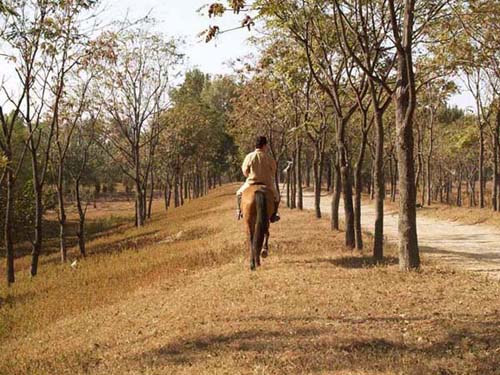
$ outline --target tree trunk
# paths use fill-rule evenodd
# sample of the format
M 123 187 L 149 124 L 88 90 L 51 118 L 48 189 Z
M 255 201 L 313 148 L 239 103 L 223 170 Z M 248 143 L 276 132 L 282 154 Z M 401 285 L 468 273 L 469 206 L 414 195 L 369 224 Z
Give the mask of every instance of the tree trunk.
M 479 204 L 480 208 L 484 208 L 484 181 L 485 183 L 484 174 L 484 131 L 482 125 L 480 125 L 480 129 L 479 150 Z
M 82 206 L 80 188 L 80 180 L 76 178 L 75 184 L 75 188 L 77 208 L 78 213 L 79 217 L 79 223 L 77 233 L 79 249 L 81 256 L 85 257 L 86 253 L 85 226 L 85 211 Z
M 306 156 L 306 179 L 305 184 L 308 189 L 310 187 L 311 173 L 311 167 L 308 156 L 307 158 Z
M 375 202 L 376 212 L 374 233 L 373 256 L 375 262 L 380 262 L 383 258 L 383 233 L 384 211 L 385 184 L 384 169 L 384 139 L 383 116 L 381 112 L 376 110 L 375 115 L 376 137 L 375 164 L 374 173 L 374 178 Z M 392 195 L 393 184 L 392 177 L 392 161 L 390 161 L 391 177 L 391 197 Z
M 303 200 L 302 177 L 302 141 L 299 140 L 299 137 L 297 137 L 296 142 L 296 162 L 295 169 L 297 188 L 297 208 L 301 210 L 303 209 Z
M 341 192 L 341 185 L 340 168 L 337 160 L 336 159 L 334 169 L 335 167 L 334 178 L 334 187 L 332 196 L 331 207 L 331 229 L 339 231 L 339 208 Z
M 497 211 L 500 211 L 500 173 L 498 170 L 498 158 L 500 158 L 500 108 L 497 108 L 496 118 L 495 133 L 495 141 L 497 153 L 496 161 L 497 163 L 497 169 L 495 185 L 496 185 L 496 193 Z
M 61 262 L 65 263 L 67 259 L 66 237 L 65 231 L 66 223 L 66 217 L 64 197 L 64 183 L 63 179 L 64 167 L 63 160 L 59 160 L 58 175 L 57 187 L 58 199 L 59 212 L 58 216 L 59 226 L 60 234 L 59 232 L 60 250 Z
M 416 195 L 414 161 L 413 116 L 416 103 L 415 82 L 412 59 L 411 38 L 407 41 L 407 35 L 411 35 L 413 27 L 413 19 L 414 3 L 409 0 L 405 3 L 403 33 L 405 35 L 404 48 L 397 50 L 398 65 L 396 90 L 394 94 L 396 118 L 396 132 L 399 184 L 399 221 L 398 225 L 399 245 L 399 268 L 406 271 L 420 267 L 420 262 L 417 233 L 416 212 Z
M 500 138 L 500 110 L 497 111 L 495 127 L 493 133 L 493 165 L 492 188 L 492 207 L 494 211 L 500 211 L 499 192 L 499 179 L 500 181 L 499 172 L 499 168 L 498 164 L 499 154 L 500 144 L 499 146 Z
M 425 196 L 425 183 L 423 155 L 423 131 L 419 122 L 416 127 L 417 137 L 417 167 L 415 183 L 416 185 L 416 193 L 421 192 L 420 196 L 421 204 L 423 207 Z
M 319 139 L 315 145 L 313 165 L 314 191 L 314 211 L 317 219 L 321 219 L 321 184 L 323 167 L 324 159 L 324 153 L 323 151 L 324 141 Z
M 13 206 L 14 202 L 13 195 L 14 181 L 12 169 L 9 164 L 6 173 L 6 201 L 4 223 L 4 240 L 6 251 L 6 262 L 7 278 L 7 282 L 9 286 L 15 282 L 14 258 L 14 248 L 12 234 L 12 218 Z M 10 155 L 6 155 L 9 161 L 11 159 Z
M 179 186 L 180 190 L 179 191 L 180 205 L 183 206 L 184 204 L 184 180 L 185 176 L 182 174 L 180 174 L 179 181 Z
M 434 141 L 434 113 L 432 110 L 429 128 L 429 148 L 427 158 L 427 205 L 430 206 L 432 199 L 432 165 L 431 167 L 432 160 Z
M 150 173 L 150 193 L 149 197 L 147 214 L 147 218 L 150 219 L 152 214 L 152 207 L 154 196 L 154 175 L 152 170 Z
M 330 158 L 328 158 L 328 160 L 326 164 L 326 173 L 327 171 L 326 177 L 327 187 L 327 191 L 330 192 L 332 191 L 332 162 Z
M 291 195 L 290 186 L 290 169 L 287 169 L 286 176 L 286 204 L 289 209 L 291 205 L 291 200 L 290 193 Z
M 397 158 L 393 157 L 394 163 L 394 169 L 395 171 L 392 177 L 393 182 L 392 182 L 391 201 L 394 202 L 396 201 L 396 197 L 398 186 L 397 187 L 398 180 L 397 175 L 398 177 L 398 165 Z M 385 197 L 385 184 L 384 186 L 384 199 Z
M 314 202 L 315 214 L 316 218 L 321 218 L 321 208 L 320 204 L 321 196 L 321 166 L 320 145 L 318 144 L 314 146 L 316 147 L 314 155 L 313 166 L 314 191 Z
M 143 192 L 142 185 L 139 180 L 135 180 L 135 184 L 136 198 L 135 196 L 136 204 L 136 226 L 141 228 L 144 224 L 144 205 Z
M 361 199 L 363 183 L 362 178 L 362 171 L 364 160 L 367 141 L 367 132 L 363 130 L 362 138 L 359 155 L 356 165 L 355 176 L 355 191 L 354 214 L 355 236 L 356 247 L 359 251 L 363 249 L 363 243 L 361 221 Z
M 291 177 L 290 185 L 291 189 L 290 198 L 290 208 L 295 210 L 296 206 L 296 185 L 297 187 L 296 175 L 295 170 L 296 172 L 296 152 L 293 152 L 292 163 L 293 161 L 293 163 L 289 171 L 290 171 Z
M 170 208 L 170 203 L 168 197 L 169 199 L 170 192 L 171 190 L 170 185 L 167 181 L 165 184 L 165 188 L 163 192 L 163 197 L 165 204 L 165 211 L 168 211 L 169 206 Z
M 30 273 L 33 277 L 37 275 L 39 257 L 41 252 L 42 247 L 43 225 L 42 221 L 43 219 L 43 212 L 42 193 L 41 188 L 38 183 L 34 182 L 35 208 L 35 221 L 34 226 L 35 230 L 34 239 L 32 243 L 32 256 Z

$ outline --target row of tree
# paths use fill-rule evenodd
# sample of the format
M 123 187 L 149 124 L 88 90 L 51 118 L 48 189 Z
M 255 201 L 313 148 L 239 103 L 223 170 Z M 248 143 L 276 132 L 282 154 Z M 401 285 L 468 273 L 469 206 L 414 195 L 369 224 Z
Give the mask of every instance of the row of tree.
M 76 210 L 79 221 L 77 233 L 80 254 L 85 257 L 85 221 L 88 206 L 103 185 L 112 191 L 119 182 L 135 194 L 136 226 L 143 226 L 150 217 L 155 190 L 164 192 L 166 206 L 183 204 L 185 200 L 205 194 L 209 188 L 221 183 L 222 175 L 229 171 L 235 157 L 235 147 L 225 128 L 235 84 L 225 77 L 212 78 L 198 71 L 188 72 L 183 83 L 177 87 L 184 57 L 179 50 L 180 42 L 153 31 L 150 19 L 101 26 L 96 20 L 97 4 L 95 0 L 24 0 L 0 2 L 0 43 L 2 63 L 10 67 L 1 84 L 0 108 L 1 180 L 2 237 L 5 249 L 7 283 L 15 282 L 16 247 L 26 240 L 32 242 L 30 274 L 35 277 L 44 244 L 46 225 L 44 214 L 48 208 L 56 208 L 59 231 L 59 243 L 61 262 L 67 261 L 68 243 L 68 208 Z
M 497 1 L 453 0 L 379 0 L 371 1 L 279 0 L 258 0 L 211 4 L 209 17 L 223 16 L 227 10 L 245 14 L 240 27 L 260 26 L 265 36 L 255 40 L 263 52 L 257 61 L 244 63 L 239 72 L 247 78 L 233 113 L 234 132 L 240 141 L 257 132 L 265 132 L 271 141 L 271 150 L 283 169 L 288 161 L 293 161 L 294 168 L 288 169 L 288 202 L 291 207 L 302 207 L 303 176 L 313 175 L 316 215 L 321 216 L 320 203 L 322 183 L 333 190 L 331 219 L 333 230 L 339 227 L 339 200 L 343 198 L 346 246 L 362 248 L 361 213 L 361 195 L 364 186 L 373 198 L 376 209 L 373 254 L 375 262 L 381 261 L 383 256 L 383 237 L 384 199 L 388 193 L 394 201 L 399 196 L 399 257 L 401 270 L 417 269 L 420 265 L 416 221 L 417 204 L 430 204 L 434 200 L 462 205 L 463 184 L 465 180 L 471 206 L 476 203 L 476 180 L 479 186 L 479 206 L 484 208 L 486 179 L 492 180 L 492 207 L 498 210 L 499 194 L 498 158 L 500 106 L 500 52 L 499 26 L 500 6 Z M 470 112 L 447 107 L 447 100 L 457 89 L 459 79 L 475 97 L 476 107 Z M 205 32 L 208 42 L 225 31 L 211 25 Z

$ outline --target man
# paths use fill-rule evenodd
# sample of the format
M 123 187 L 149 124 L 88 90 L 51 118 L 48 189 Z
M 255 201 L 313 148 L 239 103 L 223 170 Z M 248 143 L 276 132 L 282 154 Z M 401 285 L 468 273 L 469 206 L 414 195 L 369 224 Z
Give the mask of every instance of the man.
M 273 223 L 279 221 L 280 218 L 277 212 L 280 200 L 279 194 L 274 183 L 274 178 L 276 171 L 276 162 L 267 152 L 268 148 L 267 144 L 267 140 L 265 136 L 258 136 L 256 140 L 255 150 L 246 156 L 242 165 L 242 171 L 247 180 L 244 183 L 237 192 L 237 216 L 239 220 L 242 216 L 240 207 L 241 201 L 241 197 L 245 189 L 249 187 L 250 185 L 261 184 L 265 185 L 273 194 L 275 203 L 275 210 L 269 221 Z

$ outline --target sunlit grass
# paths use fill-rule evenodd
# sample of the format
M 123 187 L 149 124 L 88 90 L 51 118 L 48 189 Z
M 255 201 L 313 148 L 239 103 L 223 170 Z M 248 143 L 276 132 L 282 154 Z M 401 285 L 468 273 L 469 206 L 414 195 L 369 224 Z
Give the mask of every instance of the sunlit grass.
M 271 226 L 271 253 L 256 272 L 250 272 L 243 225 L 234 219 L 234 186 L 228 186 L 166 214 L 158 207 L 151 223 L 139 230 L 126 223 L 89 244 L 90 257 L 79 262 L 77 269 L 51 262 L 45 264 L 39 277 L 32 281 L 21 272 L 18 283 L 10 290 L 2 289 L 3 303 L 1 309 L 3 329 L 0 356 L 0 374 L 413 374 L 494 374 L 500 364 L 500 283 L 432 263 L 425 258 L 422 271 L 409 273 L 399 273 L 395 249 L 387 245 L 386 263 L 374 267 L 370 259 L 371 238 L 366 238 L 366 251 L 362 253 L 343 249 L 343 233 L 330 232 L 328 219 L 316 220 L 310 212 L 283 210 L 282 222 Z

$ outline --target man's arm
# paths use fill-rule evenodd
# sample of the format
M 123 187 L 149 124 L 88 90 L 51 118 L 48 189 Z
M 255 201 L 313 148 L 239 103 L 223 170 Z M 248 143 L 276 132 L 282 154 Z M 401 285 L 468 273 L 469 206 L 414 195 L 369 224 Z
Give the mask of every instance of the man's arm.
M 242 168 L 243 175 L 247 178 L 250 172 L 250 154 L 248 154 L 245 158 L 244 160 L 241 168 Z

